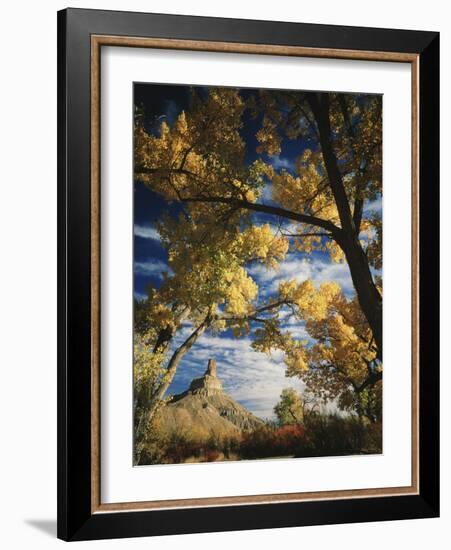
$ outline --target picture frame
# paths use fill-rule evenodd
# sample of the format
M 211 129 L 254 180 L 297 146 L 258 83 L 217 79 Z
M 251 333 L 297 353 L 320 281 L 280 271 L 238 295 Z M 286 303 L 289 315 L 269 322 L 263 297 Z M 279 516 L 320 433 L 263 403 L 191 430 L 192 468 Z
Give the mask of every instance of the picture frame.
M 434 32 L 366 28 L 77 9 L 58 11 L 58 537 L 64 540 L 82 540 L 297 526 L 437 517 L 439 513 L 439 242 L 439 34 Z M 100 502 L 100 475 L 100 226 L 101 206 L 100 185 L 100 51 L 105 46 L 280 56 L 394 62 L 411 64 L 412 139 L 412 169 L 412 481 L 410 486 L 367 489 L 245 496 L 135 503 L 121 502 L 112 505 Z

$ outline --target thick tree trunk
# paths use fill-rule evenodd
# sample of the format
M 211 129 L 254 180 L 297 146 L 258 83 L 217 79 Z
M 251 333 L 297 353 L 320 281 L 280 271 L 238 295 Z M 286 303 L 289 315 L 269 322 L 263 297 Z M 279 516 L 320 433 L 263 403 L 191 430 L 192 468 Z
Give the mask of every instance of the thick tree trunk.
M 372 331 L 378 351 L 378 359 L 382 360 L 382 298 L 374 283 L 367 258 L 360 244 L 350 206 L 335 153 L 332 146 L 329 113 L 329 94 L 319 93 L 309 97 L 309 102 L 317 124 L 323 157 L 330 185 L 336 204 L 339 215 L 341 227 L 341 233 L 337 241 L 343 250 L 350 269 L 352 279 L 360 305 Z
M 344 241 L 341 245 L 348 263 L 354 287 L 356 291 L 360 306 L 372 331 L 377 348 L 377 358 L 382 361 L 383 338 L 382 333 L 382 296 L 374 283 L 372 275 L 369 268 L 368 261 L 357 237 L 350 236 L 349 238 L 345 236 Z

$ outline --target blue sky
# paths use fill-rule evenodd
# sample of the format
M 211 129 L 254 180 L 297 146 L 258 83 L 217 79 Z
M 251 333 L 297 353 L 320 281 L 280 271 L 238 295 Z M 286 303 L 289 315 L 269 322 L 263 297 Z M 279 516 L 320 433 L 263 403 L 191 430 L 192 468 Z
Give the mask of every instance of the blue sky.
M 174 394 L 185 391 L 192 379 L 204 373 L 209 358 L 216 358 L 218 366 L 218 374 L 227 392 L 255 414 L 263 418 L 272 418 L 275 405 L 283 388 L 292 387 L 302 391 L 303 385 L 299 380 L 285 377 L 285 367 L 282 353 L 276 352 L 270 357 L 252 350 L 250 338 L 235 339 L 229 331 L 221 334 L 206 333 L 196 343 L 184 358 L 168 393 Z M 134 187 L 134 292 L 136 300 L 146 297 L 146 286 L 149 282 L 158 289 L 163 279 L 163 273 L 169 270 L 166 251 L 161 245 L 156 225 L 164 210 L 172 216 L 178 215 L 181 206 L 166 203 L 162 198 L 136 181 Z M 252 266 L 248 271 L 260 288 L 259 295 L 262 299 L 276 290 L 281 279 L 312 280 L 319 284 L 325 281 L 337 281 L 348 296 L 353 294 L 352 283 L 347 265 L 332 263 L 326 254 L 317 252 L 311 255 L 289 254 L 276 272 L 259 265 Z M 189 100 L 189 88 L 185 86 L 135 84 L 135 105 L 144 106 L 146 127 L 149 131 L 156 132 L 163 119 L 172 124 L 181 110 L 187 108 Z M 283 140 L 281 155 L 268 159 L 276 169 L 293 170 L 295 159 L 310 143 L 295 141 Z M 247 146 L 247 161 L 252 162 L 256 157 L 255 149 L 257 145 L 255 137 L 259 122 L 248 117 L 244 121 L 243 137 Z M 307 338 L 303 325 L 285 313 L 284 327 L 300 338 Z M 187 323 L 179 332 L 173 346 L 183 342 L 192 329 Z M 271 204 L 271 189 L 267 186 L 260 201 Z M 271 217 L 259 214 L 257 223 L 278 222 Z M 381 200 L 377 200 L 367 207 L 373 211 L 381 211 Z

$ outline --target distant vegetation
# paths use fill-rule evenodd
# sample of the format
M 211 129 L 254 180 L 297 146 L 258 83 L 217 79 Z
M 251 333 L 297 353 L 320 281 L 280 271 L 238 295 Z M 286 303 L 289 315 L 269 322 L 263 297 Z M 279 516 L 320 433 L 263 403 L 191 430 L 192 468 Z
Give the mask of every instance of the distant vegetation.
M 303 399 L 293 390 L 287 389 L 282 392 L 281 399 L 275 408 L 278 421 L 267 421 L 251 431 L 245 431 L 235 436 L 219 437 L 213 434 L 209 437 L 194 431 L 187 432 L 180 426 L 168 434 L 163 431 L 157 419 L 153 431 L 153 437 L 150 437 L 141 457 L 141 464 L 170 464 L 190 462 L 204 462 L 274 458 L 287 458 L 371 454 L 382 453 L 382 420 L 372 422 L 367 418 L 354 415 L 343 416 L 336 414 L 318 412 L 310 403 L 307 410 Z M 300 419 L 288 416 L 287 411 L 293 404 Z
M 250 432 L 245 432 L 241 437 L 219 438 L 212 436 L 206 440 L 200 439 L 183 432 L 183 430 L 173 432 L 169 438 L 160 437 L 155 431 L 155 439 L 151 438 L 142 455 L 142 464 L 170 464 L 188 462 L 203 462 L 258 459 L 281 457 L 287 458 L 304 457 L 332 456 L 381 453 L 382 429 L 381 423 L 364 423 L 354 416 L 343 417 L 336 415 L 323 415 L 315 414 L 307 419 L 305 425 L 293 424 L 278 427 L 275 423 L 267 423 L 262 427 Z

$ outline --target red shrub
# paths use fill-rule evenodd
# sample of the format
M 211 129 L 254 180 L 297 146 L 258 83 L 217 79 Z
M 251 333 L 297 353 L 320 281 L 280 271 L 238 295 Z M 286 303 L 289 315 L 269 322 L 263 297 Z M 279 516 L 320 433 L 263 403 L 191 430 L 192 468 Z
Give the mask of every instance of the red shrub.
M 212 462 L 218 459 L 221 453 L 218 450 L 214 449 L 207 449 L 205 452 L 205 458 L 207 462 Z
M 308 439 L 305 433 L 304 427 L 300 425 L 286 425 L 276 429 L 266 427 L 244 434 L 241 442 L 240 451 L 244 458 L 261 458 L 275 456 L 288 456 L 298 454 L 303 445 L 307 443 Z

